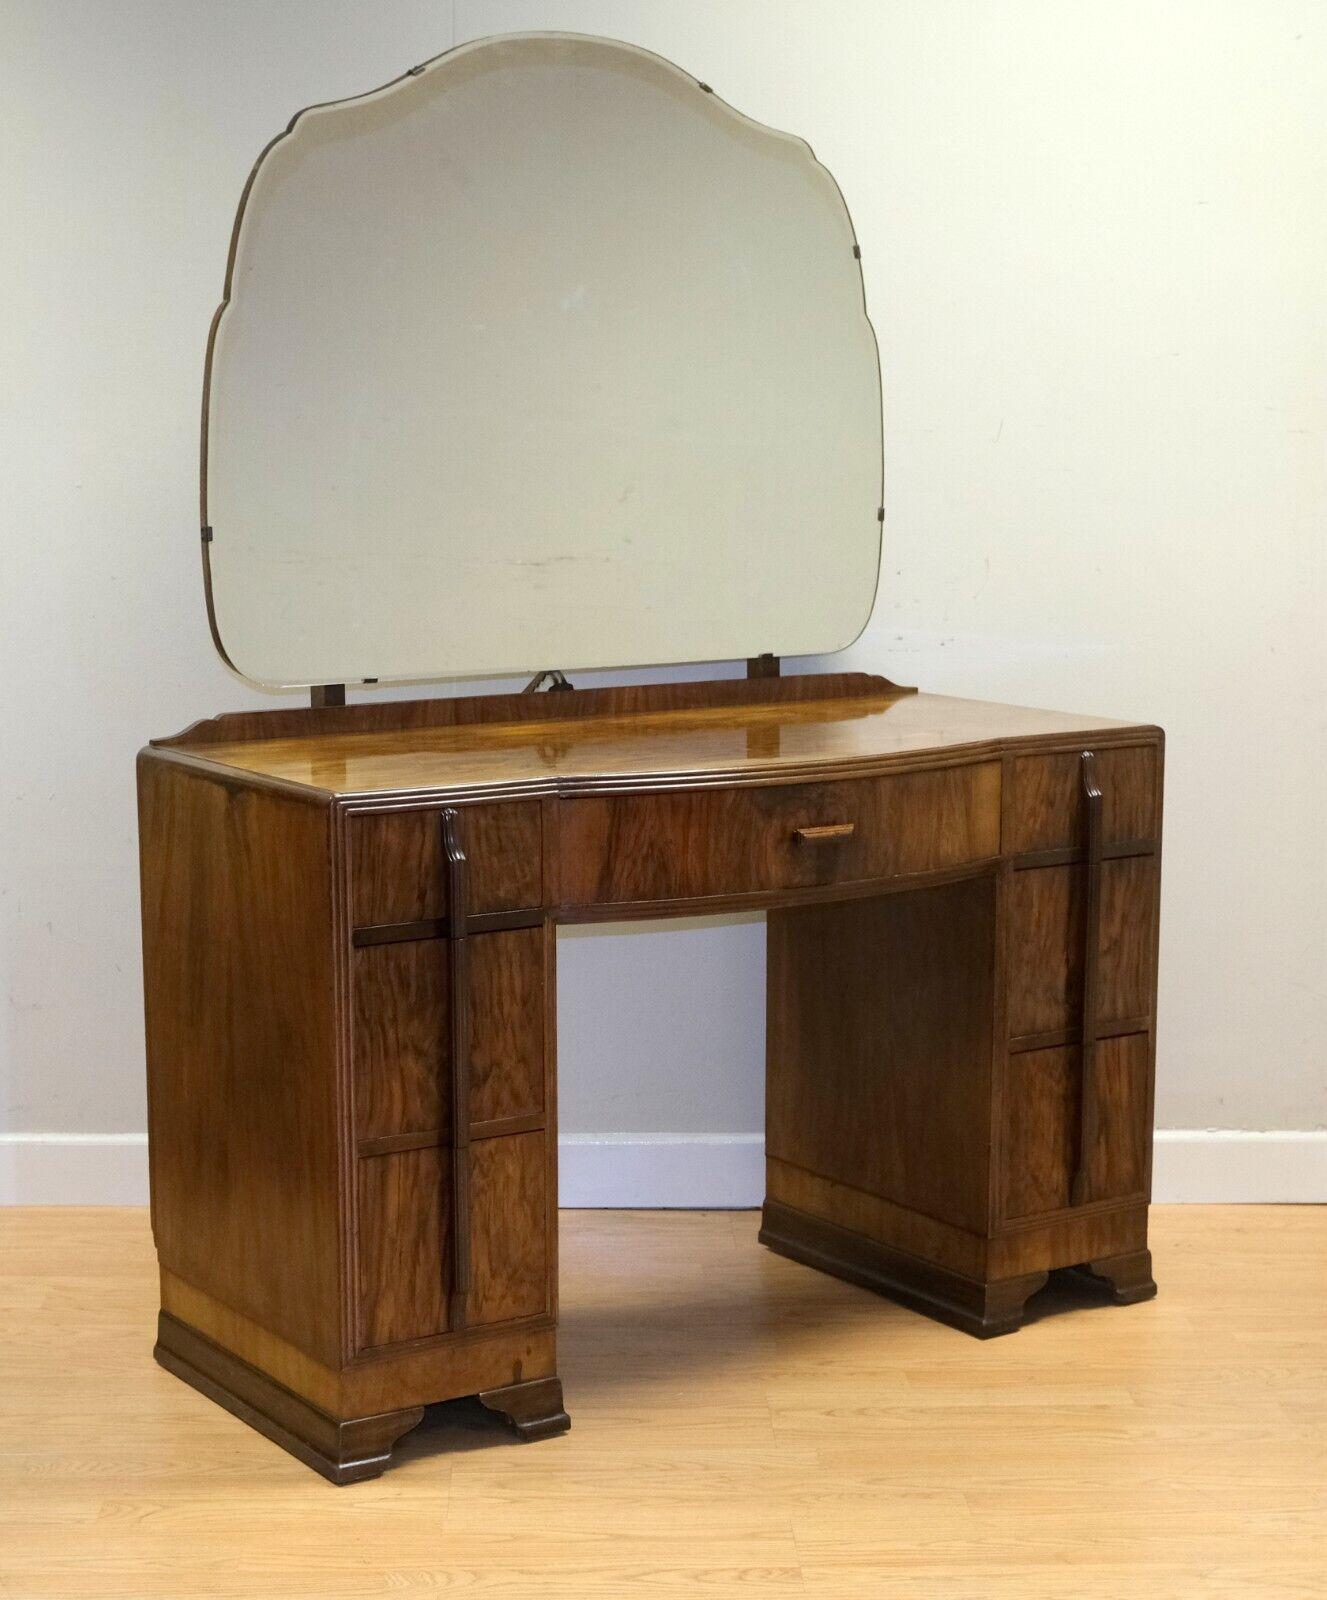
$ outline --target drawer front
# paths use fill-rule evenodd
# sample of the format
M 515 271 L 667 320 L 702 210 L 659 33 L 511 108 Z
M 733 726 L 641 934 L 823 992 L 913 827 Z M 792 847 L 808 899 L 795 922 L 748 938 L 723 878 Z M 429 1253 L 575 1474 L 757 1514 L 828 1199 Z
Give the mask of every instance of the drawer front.
M 350 821 L 353 922 L 356 927 L 412 922 L 442 917 L 446 910 L 446 866 L 439 809 L 357 814 Z M 468 861 L 469 910 L 475 914 L 538 907 L 542 902 L 542 809 L 538 800 L 458 807 L 458 835 Z
M 1000 768 L 992 762 L 921 773 L 785 787 L 750 787 L 563 801 L 560 815 L 562 904 L 574 906 L 701 898 L 843 883 L 948 868 L 999 854 Z
M 1013 871 L 1008 892 L 1008 1031 L 1014 1038 L 1076 1027 L 1081 1022 L 1084 953 L 1085 873 L 1081 866 L 1069 865 Z M 1106 860 L 1101 867 L 1096 1021 L 1099 1029 L 1128 1020 L 1146 1026 L 1152 1010 L 1155 951 L 1155 902 L 1158 879 L 1157 857 L 1141 856 Z
M 1013 853 L 1081 847 L 1085 844 L 1086 814 L 1083 795 L 1081 751 L 1060 754 L 1016 757 L 1010 762 L 1004 800 L 1004 851 Z M 1160 748 L 1155 745 L 1103 749 L 1095 752 L 1096 778 L 1102 792 L 1102 840 L 1106 845 L 1159 838 Z
M 454 1253 L 450 1149 L 429 1147 L 359 1159 L 357 1179 L 357 1240 L 359 1308 L 358 1349 L 366 1350 L 447 1333 L 450 1329 L 449 1294 Z M 469 1228 L 472 1275 L 465 1307 L 465 1326 L 484 1326 L 542 1313 L 549 1308 L 547 1154 L 543 1131 L 474 1142 L 469 1151 Z
M 449 945 L 446 939 L 424 939 L 357 948 L 352 956 L 354 1081 L 356 1136 L 360 1141 L 410 1134 L 450 1137 L 448 1108 L 451 1056 L 451 1007 Z M 544 930 L 536 928 L 469 936 L 470 1046 L 470 1114 L 472 1137 L 483 1137 L 485 1124 L 511 1118 L 542 1117 L 544 1109 Z
M 1079 1128 L 1081 1080 L 1077 1047 L 1061 1047 L 1017 1053 L 1008 1059 L 1003 1099 L 1002 1214 L 1007 1222 L 1060 1211 L 1070 1207 Z M 1142 1033 L 1101 1040 L 1096 1046 L 1095 1073 L 1096 1132 L 1086 1165 L 1087 1179 L 1081 1203 L 1144 1198 L 1147 1184 L 1149 1039 Z

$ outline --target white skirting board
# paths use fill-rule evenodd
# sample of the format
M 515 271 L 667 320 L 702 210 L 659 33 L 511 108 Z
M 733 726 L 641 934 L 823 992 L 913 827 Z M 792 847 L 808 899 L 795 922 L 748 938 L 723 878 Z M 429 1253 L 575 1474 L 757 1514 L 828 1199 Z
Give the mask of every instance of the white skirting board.
M 722 1209 L 759 1206 L 764 1190 L 762 1135 L 617 1135 L 563 1137 L 559 1146 L 559 1199 L 563 1208 L 625 1207 Z M 1327 1202 L 1327 1131 L 1158 1130 L 1154 1156 L 1154 1200 L 1158 1203 L 1320 1203 Z
M 0 1134 L 0 1205 L 142 1205 L 147 1203 L 147 1146 L 145 1133 L 69 1134 L 36 1133 L 30 1134 Z
M 625 1134 L 566 1136 L 559 1145 L 560 1204 L 567 1208 L 742 1208 L 758 1206 L 763 1196 L 763 1137 L 759 1135 Z M 1160 1130 L 1155 1137 L 1154 1197 L 1157 1202 L 1234 1203 L 1327 1203 L 1327 1131 Z M 147 1203 L 146 1136 L 130 1135 L 0 1134 L 0 1205 L 141 1205 Z

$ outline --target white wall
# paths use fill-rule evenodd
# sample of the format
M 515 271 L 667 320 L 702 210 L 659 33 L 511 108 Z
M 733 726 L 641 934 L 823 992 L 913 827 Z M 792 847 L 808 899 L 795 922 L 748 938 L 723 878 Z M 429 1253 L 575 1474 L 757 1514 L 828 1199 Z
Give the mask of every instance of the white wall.
M 363 90 L 467 37 L 532 26 L 612 33 L 670 56 L 748 114 L 806 136 L 843 186 L 859 235 L 885 375 L 888 516 L 882 589 L 873 624 L 845 661 L 930 689 L 1160 721 L 1169 734 L 1157 1121 L 1168 1130 L 1324 1128 L 1324 573 L 1327 496 L 1327 12 L 1320 4 L 1219 0 L 1100 4 L 770 0 L 506 0 L 502 3 L 209 0 L 5 0 L 0 9 L 0 525 L 5 555 L 0 640 L 8 690 L 0 711 L 0 1129 L 8 1129 L 11 1194 L 112 1198 L 140 1182 L 143 1103 L 132 757 L 138 744 L 208 713 L 260 702 L 213 659 L 200 602 L 195 481 L 201 359 L 239 189 L 258 149 L 302 105 Z M 567 933 L 561 942 L 563 1131 L 674 1135 L 710 1175 L 750 1162 L 761 1120 L 763 927 L 745 919 L 717 927 Z M 1271 1191 L 1290 1151 L 1322 1195 L 1323 1143 L 1302 1139 L 1252 1143 L 1244 1188 Z M 609 1145 L 563 1163 L 600 1195 L 636 1158 Z M 1172 1187 L 1231 1193 L 1228 1142 Z M 71 1145 L 69 1133 L 126 1138 Z

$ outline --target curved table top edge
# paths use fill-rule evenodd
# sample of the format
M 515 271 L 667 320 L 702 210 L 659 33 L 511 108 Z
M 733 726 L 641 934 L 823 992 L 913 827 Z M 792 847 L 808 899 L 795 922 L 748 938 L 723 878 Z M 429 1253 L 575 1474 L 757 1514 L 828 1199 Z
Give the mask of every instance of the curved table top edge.
M 142 757 L 186 765 L 221 780 L 282 791 L 303 799 L 382 809 L 446 798 L 461 802 L 845 779 L 1080 747 L 1164 742 L 1161 728 L 1153 725 L 910 692 L 867 678 L 871 692 L 810 699 L 810 678 L 796 699 L 559 716 L 552 705 L 545 720 L 486 721 L 341 732 L 193 744 L 187 734 L 149 746 Z

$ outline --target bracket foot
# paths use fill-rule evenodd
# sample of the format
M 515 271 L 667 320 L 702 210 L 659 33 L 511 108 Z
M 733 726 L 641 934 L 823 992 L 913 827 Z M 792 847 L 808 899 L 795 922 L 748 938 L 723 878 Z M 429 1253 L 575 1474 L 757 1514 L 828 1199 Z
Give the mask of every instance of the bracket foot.
M 476 1397 L 484 1406 L 505 1418 L 519 1439 L 527 1442 L 555 1436 L 568 1430 L 572 1422 L 564 1408 L 562 1386 L 559 1378 L 551 1376 L 478 1393 Z

